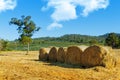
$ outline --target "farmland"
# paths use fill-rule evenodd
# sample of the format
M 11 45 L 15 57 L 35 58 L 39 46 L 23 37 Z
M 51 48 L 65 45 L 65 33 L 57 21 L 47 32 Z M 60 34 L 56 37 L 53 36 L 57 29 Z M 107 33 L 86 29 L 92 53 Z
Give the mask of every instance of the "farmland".
M 29 55 L 25 55 L 26 52 L 22 51 L 9 51 L 1 52 L 0 55 L 0 80 L 120 80 L 120 76 L 119 78 L 120 72 L 120 68 L 119 70 L 120 64 L 120 50 L 116 49 L 115 52 L 115 56 L 117 59 L 117 66 L 115 68 L 111 69 L 109 69 L 102 67 L 99 66 L 90 68 L 82 68 L 78 66 L 75 66 L 62 63 L 52 63 L 39 61 L 38 58 L 39 52 L 37 51 L 30 51 Z
M 103 45 L 105 44 L 105 40 L 106 34 L 101 36 L 90 36 L 86 35 L 74 34 L 68 34 L 58 37 L 45 37 L 37 38 L 33 38 L 32 43 L 30 45 L 30 50 L 33 51 L 39 50 L 40 48 L 45 47 L 49 47 L 53 46 L 60 47 L 66 47 L 72 45 L 87 45 L 98 44 Z M 10 50 L 23 50 L 25 51 L 27 47 L 27 45 L 24 45 L 18 42 L 20 41 L 16 40 L 13 40 L 15 41 L 9 41 L 8 44 L 7 49 Z
M 120 21 L 120 10 L 117 10 L 120 5 L 115 3 L 120 3 L 120 0 L 0 0 L 0 58 L 0 80 L 120 80 Z

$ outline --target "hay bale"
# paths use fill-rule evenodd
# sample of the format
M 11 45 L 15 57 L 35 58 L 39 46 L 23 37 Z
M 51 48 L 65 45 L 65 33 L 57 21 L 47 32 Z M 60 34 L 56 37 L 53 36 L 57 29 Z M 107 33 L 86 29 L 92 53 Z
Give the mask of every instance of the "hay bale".
M 46 49 L 45 48 L 41 48 L 39 51 L 39 60 L 46 61 L 48 60 L 48 53 Z
M 68 47 L 66 56 L 65 63 L 77 65 L 80 65 L 81 61 L 82 50 L 78 47 L 76 46 L 70 46 L 72 47 Z
M 62 48 L 61 46 L 58 50 L 57 59 L 58 62 L 60 62 L 64 63 L 65 61 L 66 56 L 67 48 Z
M 113 47 L 106 46 L 102 47 L 108 52 L 106 53 L 111 53 L 114 57 L 115 53 L 112 48 Z
M 110 68 L 115 66 L 115 59 L 112 52 L 110 51 L 108 51 L 110 50 L 106 48 L 106 49 L 100 46 L 99 46 L 93 45 L 95 46 L 91 46 L 89 47 L 83 52 L 81 60 L 82 61 L 82 65 L 86 67 L 100 66 L 104 66 L 105 67 Z
M 52 47 L 49 52 L 49 61 L 56 62 L 57 60 L 57 53 L 58 51 L 56 47 Z
M 102 47 L 106 50 L 107 54 L 104 59 L 103 62 L 103 66 L 107 68 L 112 68 L 116 66 L 117 61 L 115 57 L 115 52 L 113 51 L 112 47 Z

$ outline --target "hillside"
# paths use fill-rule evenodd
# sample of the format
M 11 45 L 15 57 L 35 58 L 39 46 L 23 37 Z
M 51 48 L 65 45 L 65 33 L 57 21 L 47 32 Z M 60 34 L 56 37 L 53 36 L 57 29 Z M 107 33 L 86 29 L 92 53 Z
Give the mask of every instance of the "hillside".
M 34 40 L 38 40 L 51 41 L 65 41 L 70 42 L 83 43 L 87 43 L 92 40 L 96 40 L 101 43 L 103 41 L 105 41 L 103 40 L 107 37 L 103 35 L 99 36 L 93 36 L 87 35 L 73 34 L 68 34 L 58 37 L 48 37 L 36 38 L 32 39 Z
M 30 45 L 30 50 L 38 50 L 42 47 L 48 47 L 53 46 L 62 47 L 66 47 L 72 45 L 81 45 L 85 44 L 83 45 L 98 44 L 102 44 L 103 46 L 105 38 L 104 37 L 94 36 L 83 35 L 77 34 L 68 34 L 58 37 L 47 37 L 33 38 L 33 40 L 31 44 Z M 13 40 L 15 41 L 10 41 L 8 46 L 8 50 L 26 50 L 26 47 L 28 46 L 21 44 L 20 44 L 18 40 Z
M 38 50 L 42 47 L 49 47 L 53 46 L 62 47 L 66 47 L 72 45 L 86 45 L 97 44 L 104 45 L 105 43 L 105 39 L 108 35 L 110 33 L 106 33 L 106 34 L 98 36 L 83 35 L 77 34 L 68 34 L 58 37 L 47 37 L 33 38 L 33 40 L 31 44 L 30 45 L 30 50 Z M 26 45 L 20 44 L 18 40 L 13 40 L 15 41 L 10 41 L 8 47 L 9 50 L 26 50 Z M 116 34 L 120 36 L 119 32 L 118 34 L 117 32 Z
M 100 37 L 100 38 L 106 38 L 108 36 L 108 34 L 110 34 L 110 33 L 107 33 L 103 35 L 100 35 L 98 37 Z M 115 33 L 117 36 L 120 36 L 120 33 Z M 114 33 L 114 32 L 113 32 Z

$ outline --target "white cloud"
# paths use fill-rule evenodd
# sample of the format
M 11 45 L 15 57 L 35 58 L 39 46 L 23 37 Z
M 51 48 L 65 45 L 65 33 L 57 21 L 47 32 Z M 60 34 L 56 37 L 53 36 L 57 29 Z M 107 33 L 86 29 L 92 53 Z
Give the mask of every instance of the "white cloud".
M 48 26 L 47 29 L 48 30 L 50 30 L 54 28 L 62 28 L 62 24 L 56 23 L 58 22 L 54 22 Z
M 0 0 L 0 12 L 8 10 L 13 10 L 16 6 L 16 0 Z
M 75 19 L 79 16 L 76 14 L 76 7 L 81 6 L 79 7 L 83 7 L 83 10 L 78 10 L 79 13 L 83 15 L 81 16 L 88 16 L 89 14 L 90 13 L 97 10 L 102 9 L 108 8 L 107 7 L 109 4 L 109 0 L 48 0 L 48 2 L 47 7 L 43 7 L 43 9 L 48 9 L 53 8 L 54 10 L 54 11 L 51 15 L 52 20 L 53 18 L 53 22 L 57 22 L 66 21 L 74 19 Z
M 103 9 L 107 8 L 107 7 L 109 4 L 109 0 L 76 0 L 76 4 L 79 6 L 85 7 L 84 8 L 82 12 L 83 17 L 84 16 L 88 16 L 89 13 L 99 9 Z
M 49 6 L 56 8 L 55 9 L 54 13 L 51 15 L 52 19 L 55 21 L 64 21 L 72 19 L 76 19 L 77 17 L 75 8 L 76 6 L 67 1 L 63 0 L 65 1 L 61 0 L 55 2 L 55 0 L 51 0 L 51 2 L 49 2 Z

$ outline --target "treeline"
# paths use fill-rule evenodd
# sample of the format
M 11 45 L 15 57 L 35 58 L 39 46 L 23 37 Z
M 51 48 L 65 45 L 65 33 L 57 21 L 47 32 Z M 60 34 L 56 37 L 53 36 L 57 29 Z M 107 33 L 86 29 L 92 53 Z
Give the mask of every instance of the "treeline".
M 39 42 L 40 43 L 40 42 L 43 42 L 44 43 L 45 41 L 64 41 L 64 42 L 74 42 L 74 43 L 92 44 L 92 43 L 99 43 L 99 44 L 104 44 L 105 38 L 104 37 L 99 37 L 99 36 L 88 36 L 88 35 L 80 35 L 80 34 L 67 34 L 60 37 L 43 37 L 43 38 L 35 38 L 35 39 L 33 39 L 35 42 Z M 39 41 L 41 41 L 39 42 Z
M 0 51 L 5 51 L 9 49 L 7 49 L 8 43 L 8 41 L 1 39 L 0 42 Z
M 114 33 L 106 33 L 108 34 L 97 36 L 82 35 L 78 34 L 67 34 L 60 37 L 47 37 L 35 38 L 33 39 L 31 44 L 30 45 L 30 50 L 38 50 L 42 47 L 48 47 L 52 46 L 61 47 L 66 47 L 70 45 L 95 45 L 93 44 L 105 45 L 110 46 L 114 48 L 120 48 L 120 34 Z M 17 40 L 12 41 L 0 40 L 0 50 L 26 50 L 27 48 L 27 46 L 23 44 L 20 43 L 19 40 L 15 39 Z
M 74 43 L 75 45 L 75 43 L 79 45 L 81 44 L 86 45 L 91 45 L 98 44 L 107 46 L 111 46 L 113 48 L 120 48 L 120 34 L 118 33 L 108 33 L 103 35 L 97 36 L 91 36 L 87 35 L 73 34 L 67 34 L 60 37 L 48 37 L 34 38 L 32 44 L 41 44 L 52 43 L 53 41 L 54 45 L 56 43 L 62 43 L 63 44 L 67 42 L 68 43 Z
M 105 45 L 111 46 L 113 48 L 120 48 L 120 34 L 113 33 L 109 33 L 105 40 Z

